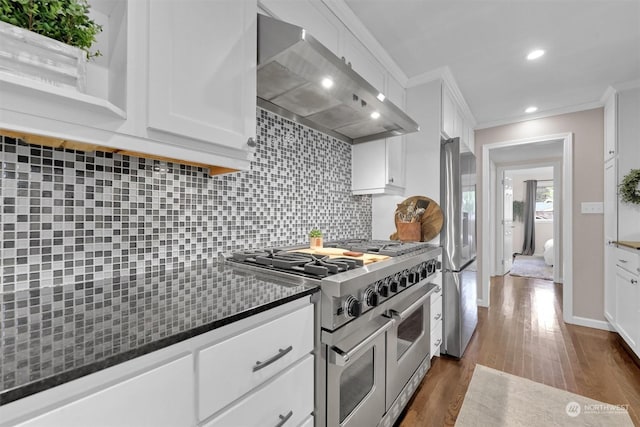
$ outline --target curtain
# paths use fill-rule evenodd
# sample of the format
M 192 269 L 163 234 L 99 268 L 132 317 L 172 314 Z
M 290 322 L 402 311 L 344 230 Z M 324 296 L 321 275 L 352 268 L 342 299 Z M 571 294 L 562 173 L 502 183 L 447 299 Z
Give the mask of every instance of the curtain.
M 524 208 L 524 240 L 521 255 L 533 255 L 535 251 L 535 218 L 536 202 L 537 180 L 525 180 L 526 190 Z

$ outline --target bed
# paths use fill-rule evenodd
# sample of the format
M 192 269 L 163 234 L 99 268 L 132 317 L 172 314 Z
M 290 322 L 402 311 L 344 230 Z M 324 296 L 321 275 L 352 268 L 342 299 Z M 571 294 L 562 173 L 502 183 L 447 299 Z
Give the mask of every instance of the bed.
M 544 251 L 543 255 L 545 263 L 550 266 L 553 266 L 554 258 L 554 244 L 553 239 L 550 239 L 545 242 L 544 247 Z

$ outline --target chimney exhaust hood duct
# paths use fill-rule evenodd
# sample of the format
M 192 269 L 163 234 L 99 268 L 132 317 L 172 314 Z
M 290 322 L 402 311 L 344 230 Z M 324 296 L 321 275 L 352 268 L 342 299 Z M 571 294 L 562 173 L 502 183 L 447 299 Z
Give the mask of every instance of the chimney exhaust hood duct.
M 258 19 L 258 53 L 257 84 L 258 106 L 348 142 L 359 143 L 419 131 L 418 124 L 340 59 L 300 27 L 259 14 Z

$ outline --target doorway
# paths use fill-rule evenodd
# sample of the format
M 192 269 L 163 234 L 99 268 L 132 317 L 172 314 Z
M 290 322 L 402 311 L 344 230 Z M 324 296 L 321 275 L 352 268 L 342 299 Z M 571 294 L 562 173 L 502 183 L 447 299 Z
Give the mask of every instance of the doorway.
M 563 215 L 562 212 L 572 212 L 572 177 L 573 169 L 572 160 L 573 142 L 571 133 L 566 133 L 483 145 L 483 189 L 488 189 L 482 193 L 483 218 L 489 219 L 482 223 L 482 253 L 490 256 L 482 256 L 482 274 L 480 278 L 482 289 L 482 299 L 478 301 L 478 305 L 488 307 L 490 299 L 490 278 L 492 273 L 496 271 L 497 245 L 502 251 L 503 244 L 498 245 L 496 239 L 501 229 L 499 223 L 503 217 L 503 213 L 497 210 L 499 203 L 498 199 L 503 200 L 503 191 L 497 192 L 499 176 L 505 166 L 519 168 L 551 163 L 557 165 L 558 171 L 553 175 L 561 178 L 561 184 L 554 187 L 556 193 L 561 191 L 561 197 L 554 198 L 563 202 L 554 204 L 558 212 L 554 235 L 554 254 L 559 276 L 553 279 L 563 279 L 563 315 L 566 322 L 573 323 L 572 267 L 572 214 Z M 564 255 L 558 260 L 560 254 Z
M 497 179 L 496 194 L 502 194 L 502 197 L 496 197 L 496 212 L 502 213 L 502 217 L 497 219 L 496 251 L 493 275 L 503 275 L 510 272 L 513 261 L 518 257 L 520 267 L 535 268 L 532 276 L 562 283 L 561 268 L 562 254 L 555 244 L 560 241 L 560 235 L 562 188 L 561 157 L 555 159 L 544 160 L 533 163 L 511 165 L 501 164 L 497 166 Z M 534 252 L 530 258 L 523 258 L 525 221 L 524 212 L 526 184 L 530 180 L 536 180 L 536 201 L 533 227 L 535 231 Z M 561 155 L 562 146 L 560 140 L 554 150 Z M 545 156 L 550 154 L 549 146 L 542 151 Z M 535 266 L 544 271 L 536 271 Z M 520 270 L 517 265 L 515 270 Z

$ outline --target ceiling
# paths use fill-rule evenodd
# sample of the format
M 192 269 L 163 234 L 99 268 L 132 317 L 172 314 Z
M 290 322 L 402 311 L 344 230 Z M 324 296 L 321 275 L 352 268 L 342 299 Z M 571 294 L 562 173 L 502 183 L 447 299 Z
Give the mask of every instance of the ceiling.
M 443 67 L 448 67 L 480 128 L 565 112 L 596 107 L 608 86 L 640 79 L 640 0 L 428 0 L 344 0 L 410 80 Z M 535 61 L 528 61 L 525 56 L 535 48 L 545 49 L 547 54 Z M 524 113 L 525 107 L 536 105 L 539 111 L 530 115 Z

